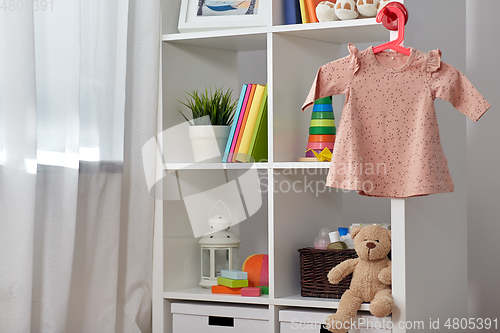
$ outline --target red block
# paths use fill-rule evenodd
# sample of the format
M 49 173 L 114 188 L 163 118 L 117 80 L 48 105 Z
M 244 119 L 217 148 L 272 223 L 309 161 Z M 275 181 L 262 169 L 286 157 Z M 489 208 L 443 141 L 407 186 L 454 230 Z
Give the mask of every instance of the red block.
M 232 288 L 224 286 L 218 285 L 213 285 L 212 288 L 212 293 L 231 294 L 240 294 L 242 288 Z
M 259 287 L 245 287 L 241 289 L 241 296 L 252 297 L 257 297 L 261 296 L 261 288 Z

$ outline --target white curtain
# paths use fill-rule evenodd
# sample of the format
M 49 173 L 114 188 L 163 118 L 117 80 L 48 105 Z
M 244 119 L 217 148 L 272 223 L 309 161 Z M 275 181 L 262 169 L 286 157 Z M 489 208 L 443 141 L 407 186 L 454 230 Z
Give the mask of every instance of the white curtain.
M 160 34 L 160 0 L 87 0 L 55 1 L 15 1 L 0 10 L 0 333 L 31 332 L 151 332 L 151 272 L 154 199 L 149 195 L 145 180 L 141 154 L 142 146 L 155 135 L 158 94 L 158 62 Z

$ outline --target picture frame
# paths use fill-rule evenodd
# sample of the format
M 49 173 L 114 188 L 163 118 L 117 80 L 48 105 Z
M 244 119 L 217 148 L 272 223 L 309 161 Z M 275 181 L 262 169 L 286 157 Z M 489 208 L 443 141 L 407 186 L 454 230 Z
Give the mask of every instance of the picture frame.
M 268 14 L 269 0 L 181 0 L 181 5 L 178 25 L 178 29 L 180 33 L 213 30 L 266 26 Z

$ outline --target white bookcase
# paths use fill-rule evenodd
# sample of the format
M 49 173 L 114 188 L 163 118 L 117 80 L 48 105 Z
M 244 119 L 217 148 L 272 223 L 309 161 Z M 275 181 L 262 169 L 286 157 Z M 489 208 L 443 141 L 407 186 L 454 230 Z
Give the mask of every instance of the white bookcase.
M 261 210 L 233 229 L 242 240 L 240 248 L 241 261 L 251 254 L 269 253 L 270 294 L 257 298 L 215 294 L 198 286 L 200 275 L 199 241 L 193 235 L 183 201 L 157 201 L 154 239 L 153 280 L 153 333 L 171 332 L 172 320 L 170 305 L 181 300 L 228 304 L 259 304 L 269 309 L 270 332 L 279 333 L 278 310 L 309 308 L 336 309 L 339 301 L 301 297 L 298 249 L 310 245 L 322 227 L 335 228 L 361 222 L 392 222 L 393 293 L 395 301 L 393 320 L 424 320 L 427 326 L 430 318 L 467 317 L 467 262 L 466 231 L 465 156 L 456 145 L 465 150 L 465 118 L 449 105 L 437 102 L 442 139 L 456 186 L 456 193 L 409 199 L 390 199 L 368 198 L 330 188 L 319 188 L 320 194 L 305 188 L 305 182 L 324 183 L 329 163 L 300 163 L 296 160 L 303 155 L 307 141 L 310 110 L 301 113 L 300 109 L 320 65 L 347 55 L 347 43 L 354 43 L 361 50 L 364 45 L 376 45 L 389 40 L 391 33 L 373 19 L 363 19 L 316 24 L 284 25 L 282 1 L 261 0 L 260 6 L 269 6 L 268 26 L 263 27 L 178 34 L 177 27 L 180 0 L 165 0 L 163 6 L 162 66 L 161 82 L 163 97 L 159 116 L 164 130 L 185 121 L 177 111 L 187 91 L 202 90 L 209 85 L 233 89 L 236 99 L 243 83 L 268 83 L 268 163 L 255 163 L 251 168 L 257 169 L 263 189 Z M 439 47 L 453 54 L 452 60 L 442 59 L 459 67 L 465 64 L 465 48 L 459 40 L 465 41 L 465 0 L 447 0 L 438 4 L 431 0 L 405 0 L 411 18 L 407 27 L 406 44 L 427 51 Z M 174 177 L 173 187 L 180 186 L 183 195 L 204 191 L 239 176 L 248 170 L 248 165 L 215 163 L 193 164 L 176 156 L 165 156 L 164 167 Z M 334 97 L 336 124 L 341 115 L 342 98 Z M 303 185 L 299 193 L 282 186 L 295 183 Z M 452 14 L 455 19 L 444 21 L 443 13 Z M 392 332 L 407 332 L 404 327 Z M 369 305 L 364 303 L 362 310 L 367 311 Z M 164 145 L 177 145 L 175 141 Z

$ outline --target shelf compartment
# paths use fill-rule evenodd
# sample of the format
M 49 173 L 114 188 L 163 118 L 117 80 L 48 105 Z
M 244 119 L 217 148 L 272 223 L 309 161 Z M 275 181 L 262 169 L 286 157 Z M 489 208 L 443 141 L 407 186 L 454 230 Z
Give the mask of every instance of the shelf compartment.
M 239 247 L 239 269 L 246 258 L 253 254 L 268 253 L 268 195 L 265 188 L 267 181 L 268 170 L 178 170 L 170 174 L 173 179 L 167 190 L 179 193 L 178 198 L 164 201 L 164 212 L 173 218 L 166 219 L 163 226 L 164 248 L 164 292 L 187 289 L 198 288 L 201 275 L 201 252 L 199 242 L 199 237 L 210 232 L 208 224 L 209 212 L 213 215 L 226 213 L 217 209 L 210 211 L 220 199 L 231 211 L 231 219 L 233 223 L 230 230 L 236 234 L 241 240 Z
M 293 295 L 284 297 L 280 297 L 273 300 L 273 304 L 283 306 L 291 306 L 306 307 L 319 308 L 338 309 L 339 299 L 319 298 L 307 297 L 303 297 L 299 294 Z M 369 303 L 362 303 L 360 310 L 369 311 Z
M 200 287 L 193 288 L 178 290 L 174 291 L 164 292 L 164 299 L 187 300 L 197 301 L 220 302 L 236 303 L 251 304 L 255 304 L 270 305 L 270 300 L 268 295 L 263 295 L 259 297 L 243 297 L 240 295 L 212 294 L 210 289 L 200 288 Z
M 343 194 L 341 190 L 325 186 L 327 169 L 286 169 L 284 170 L 275 170 L 273 174 L 274 198 L 274 279 L 280 283 L 275 283 L 274 294 L 275 299 L 291 295 L 299 294 L 301 290 L 300 281 L 300 266 L 299 249 L 312 246 L 320 230 L 325 227 L 334 230 L 342 225 L 342 204 Z

